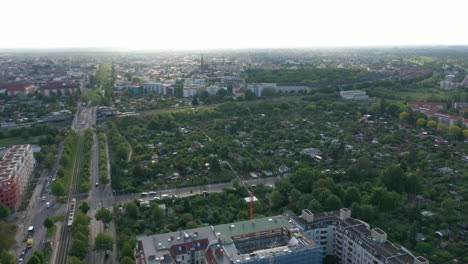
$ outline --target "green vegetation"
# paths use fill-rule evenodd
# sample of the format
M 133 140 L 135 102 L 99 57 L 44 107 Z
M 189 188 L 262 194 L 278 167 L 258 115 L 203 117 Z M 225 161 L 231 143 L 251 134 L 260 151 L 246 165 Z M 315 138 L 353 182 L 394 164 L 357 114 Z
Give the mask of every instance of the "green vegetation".
M 80 193 L 86 193 L 89 191 L 90 187 L 90 183 L 91 175 L 90 173 L 91 169 L 91 165 L 93 138 L 93 129 L 89 129 L 85 131 L 83 147 L 82 161 L 81 165 L 79 178 L 78 189 Z
M 114 242 L 112 236 L 109 235 L 104 233 L 98 233 L 95 239 L 95 250 L 99 251 L 103 251 L 112 250 L 113 248 L 113 244 Z
M 111 221 L 112 223 L 113 217 L 112 212 L 106 208 L 101 208 L 101 209 L 97 211 L 95 215 L 95 219 L 102 222 L 103 223 L 104 223 L 105 228 Z
M 80 100 L 86 103 L 91 102 L 92 105 L 105 105 L 109 106 L 112 105 L 112 93 L 114 88 L 115 78 L 115 72 L 114 65 L 109 63 L 105 63 L 100 65 L 98 70 L 95 75 L 90 78 L 90 89 L 84 92 L 81 96 Z
M 73 224 L 73 231 L 72 238 L 73 236 L 72 244 L 69 255 L 77 258 L 83 262 L 88 252 L 89 244 L 90 229 L 89 225 L 91 220 L 91 218 L 85 214 L 81 212 L 77 212 Z
M 454 234 L 460 232 L 466 219 L 466 202 L 454 200 L 467 195 L 466 166 L 462 159 L 464 132 L 459 128 L 442 128 L 422 114 L 409 111 L 408 107 L 402 103 L 383 100 L 368 107 L 354 102 L 338 102 L 330 100 L 336 95 L 324 94 L 317 99 L 314 94 L 303 97 L 304 100 L 274 100 L 243 103 L 225 103 L 209 108 L 118 119 L 113 123 L 107 123 L 108 131 L 120 131 L 132 144 L 134 152 L 131 162 L 126 164 L 124 152 L 115 163 L 116 172 L 112 174 L 120 182 L 139 190 L 155 190 L 181 186 L 202 185 L 194 188 L 194 192 L 202 190 L 204 184 L 235 179 L 226 161 L 245 179 L 270 175 L 285 176 L 276 182 L 275 189 L 258 184 L 253 190 L 259 201 L 255 203 L 255 217 L 281 214 L 286 208 L 293 214 L 298 214 L 307 207 L 316 213 L 337 209 L 345 206 L 351 209 L 354 217 L 367 221 L 372 226 L 378 226 L 388 233 L 389 239 L 439 263 L 457 256 L 459 242 L 446 241 L 450 246 L 444 251 L 437 248 L 438 240 L 435 231 L 450 228 Z M 114 217 L 119 235 L 118 248 L 132 248 L 134 235 L 174 231 L 209 224 L 225 223 L 248 219 L 248 205 L 243 198 L 249 196 L 244 188 L 234 181 L 235 189 L 183 199 L 167 199 L 147 206 L 136 201 L 123 204 L 125 215 L 120 215 L 118 205 L 114 209 Z M 430 254 L 418 247 L 422 242 L 416 241 L 416 233 L 423 233 L 431 248 Z M 308 148 L 319 148 L 322 157 L 320 161 L 301 151 Z M 435 216 L 427 217 L 420 214 L 425 210 L 433 212 Z M 162 203 L 166 204 L 166 212 L 159 207 Z M 444 167 L 449 167 L 453 174 L 445 172 Z M 123 138 L 116 142 L 125 147 Z M 448 142 L 434 144 L 441 138 Z M 363 114 L 370 114 L 370 118 L 363 119 Z M 114 148 L 110 156 L 117 156 Z M 121 254 L 121 259 L 131 254 Z M 428 134 L 420 134 L 422 129 Z
M 365 71 L 342 69 L 325 69 L 305 68 L 300 69 L 261 70 L 247 70 L 244 74 L 247 83 L 290 83 L 288 84 L 297 83 L 331 83 L 345 81 L 351 81 L 358 80 L 370 74 Z
M 73 171 L 77 164 L 75 164 L 76 158 L 78 148 L 79 135 L 72 131 L 70 131 L 64 141 L 64 147 L 62 155 L 60 159 L 60 163 L 62 166 L 58 173 L 59 178 L 53 182 L 51 189 L 53 194 L 59 197 L 63 196 L 68 193 L 68 188 L 71 183 Z
M 5 218 L 9 216 L 10 216 L 11 213 L 11 209 L 8 207 L 2 204 L 0 204 L 0 219 Z
M 98 135 L 99 145 L 99 182 L 103 185 L 107 185 L 110 181 L 108 174 L 108 157 L 106 147 L 107 142 L 107 138 L 105 134 L 101 131 Z
M 3 221 L 0 221 L 0 232 L 2 239 L 0 239 L 0 252 L 3 252 L 3 250 L 8 250 L 15 247 L 16 246 L 16 242 L 15 237 L 17 229 L 17 226 Z

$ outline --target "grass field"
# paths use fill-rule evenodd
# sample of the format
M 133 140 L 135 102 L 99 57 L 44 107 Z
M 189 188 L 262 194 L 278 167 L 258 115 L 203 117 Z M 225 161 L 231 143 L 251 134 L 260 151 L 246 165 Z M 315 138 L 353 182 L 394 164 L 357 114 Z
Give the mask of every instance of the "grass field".
M 31 137 L 27 139 L 23 139 L 22 137 L 9 137 L 11 138 L 6 138 L 0 139 L 0 147 L 9 147 L 13 145 L 28 144 L 37 144 L 39 141 L 39 137 Z

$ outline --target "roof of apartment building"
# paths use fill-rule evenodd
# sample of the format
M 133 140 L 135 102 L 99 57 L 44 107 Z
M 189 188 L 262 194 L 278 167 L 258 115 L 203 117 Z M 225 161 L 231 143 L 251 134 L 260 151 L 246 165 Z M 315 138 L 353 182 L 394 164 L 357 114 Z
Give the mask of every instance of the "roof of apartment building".
M 285 228 L 290 229 L 295 227 L 289 223 L 287 216 L 280 216 L 269 217 L 220 225 L 192 229 L 162 234 L 148 236 L 144 235 L 137 237 L 138 243 L 137 247 L 139 252 L 143 254 L 145 258 L 153 260 L 157 263 L 166 261 L 170 263 L 174 262 L 179 254 L 185 254 L 189 249 L 193 247 L 197 250 L 197 246 L 204 251 L 204 255 L 207 260 L 216 260 L 216 263 L 220 264 L 244 261 L 249 260 L 254 254 L 259 257 L 293 251 L 295 248 L 312 247 L 317 247 L 316 243 L 310 240 L 306 237 L 296 236 L 293 238 L 301 241 L 301 243 L 291 244 L 255 251 L 255 253 L 241 254 L 233 241 L 233 237 L 269 230 Z M 144 263 L 140 258 L 139 263 Z
M 303 218 L 290 217 L 298 224 L 311 226 L 312 229 L 319 228 L 324 228 L 330 225 L 334 225 L 341 230 L 350 238 L 359 244 L 363 248 L 376 258 L 380 260 L 384 263 L 397 264 L 401 264 L 414 263 L 414 258 L 419 258 L 422 260 L 426 260 L 422 257 L 415 257 L 410 251 L 398 247 L 386 239 L 386 233 L 382 230 L 378 228 L 370 229 L 369 224 L 361 220 L 352 218 L 344 218 L 341 214 L 340 210 L 327 212 L 317 214 L 313 214 L 313 222 L 308 222 Z M 380 242 L 373 237 L 372 230 L 382 235 L 385 235 L 385 239 Z M 346 210 L 350 212 L 349 210 L 345 208 Z
M 78 83 L 60 82 L 51 82 L 46 84 L 45 84 L 40 87 L 40 90 L 55 89 L 72 89 L 80 87 Z

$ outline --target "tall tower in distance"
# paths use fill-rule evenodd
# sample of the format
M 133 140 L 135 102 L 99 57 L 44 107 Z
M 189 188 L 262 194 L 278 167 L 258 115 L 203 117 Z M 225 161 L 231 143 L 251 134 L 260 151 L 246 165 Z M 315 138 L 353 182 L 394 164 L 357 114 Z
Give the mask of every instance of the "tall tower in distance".
M 205 72 L 208 71 L 209 68 L 208 65 L 207 66 L 204 62 L 204 58 L 202 54 L 201 58 L 201 62 L 200 69 L 201 72 Z
M 204 59 L 202 54 L 201 58 L 201 62 L 200 69 L 202 71 L 204 71 Z

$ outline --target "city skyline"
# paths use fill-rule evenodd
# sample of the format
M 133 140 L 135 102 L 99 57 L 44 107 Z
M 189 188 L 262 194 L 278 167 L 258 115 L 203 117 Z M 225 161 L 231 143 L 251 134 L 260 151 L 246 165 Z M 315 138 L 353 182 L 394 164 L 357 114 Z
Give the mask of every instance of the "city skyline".
M 0 22 L 4 25 L 4 36 L 9 36 L 0 43 L 0 49 L 102 48 L 128 50 L 240 49 L 257 48 L 301 48 L 324 47 L 426 45 L 468 45 L 468 36 L 463 34 L 463 12 L 468 4 L 458 0 L 445 1 L 443 5 L 436 1 L 385 1 L 378 4 L 369 0 L 347 1 L 324 1 L 311 3 L 299 0 L 286 3 L 279 1 L 239 1 L 234 5 L 212 0 L 155 3 L 150 1 L 137 1 L 131 5 L 123 1 L 101 1 L 97 3 L 87 0 L 64 3 L 58 0 L 10 2 L 0 4 L 2 10 L 12 10 L 0 18 Z

